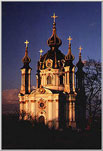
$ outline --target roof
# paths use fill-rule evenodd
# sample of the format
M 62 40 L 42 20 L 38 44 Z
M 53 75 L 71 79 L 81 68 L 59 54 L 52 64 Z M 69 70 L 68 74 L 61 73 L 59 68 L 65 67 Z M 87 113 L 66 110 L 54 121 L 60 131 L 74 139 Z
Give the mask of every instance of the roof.
M 62 65 L 62 61 L 65 60 L 65 55 L 59 50 L 57 50 L 59 49 L 55 47 L 54 50 L 50 49 L 49 51 L 48 49 L 48 52 L 42 56 L 41 57 L 40 62 L 44 63 L 45 69 L 46 67 L 46 60 L 50 59 L 54 61 L 53 62 L 52 68 L 56 68 L 56 64 L 58 69 L 60 65 L 61 67 Z

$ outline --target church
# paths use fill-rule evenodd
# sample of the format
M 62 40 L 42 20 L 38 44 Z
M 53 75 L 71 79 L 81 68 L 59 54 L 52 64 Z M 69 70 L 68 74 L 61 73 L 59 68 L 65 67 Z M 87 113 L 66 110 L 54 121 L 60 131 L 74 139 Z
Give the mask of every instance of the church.
M 69 36 L 68 41 L 69 39 L 69 44 L 67 52 L 66 56 L 65 54 L 64 56 L 63 51 L 59 50 L 59 46 L 60 47 L 62 43 L 61 39 L 57 36 L 56 29 L 56 24 L 55 19 L 59 16 L 52 15 L 54 16 L 50 16 L 53 18 L 53 28 L 51 37 L 47 40 L 47 43 L 50 48 L 49 49 L 43 56 L 42 54 L 43 50 L 41 48 L 40 53 L 40 58 L 38 62 L 37 63 L 36 84 L 36 88 L 35 90 L 31 90 L 31 71 L 32 69 L 29 64 L 30 64 L 31 60 L 28 55 L 28 41 L 25 42 L 26 46 L 25 51 L 25 55 L 22 60 L 23 62 L 23 66 L 21 69 L 21 89 L 19 94 L 20 114 L 20 119 L 28 120 L 32 119 L 37 121 L 38 122 L 43 123 L 49 127 L 50 128 L 54 127 L 56 129 L 67 127 L 71 126 L 71 127 L 75 129 L 78 128 L 85 128 L 86 114 L 86 101 L 84 84 L 84 80 L 85 72 L 83 71 L 83 67 L 84 65 L 82 61 L 81 52 L 81 45 L 79 49 L 80 50 L 78 58 L 78 61 L 76 65 L 73 64 L 74 57 L 72 53 L 71 44 L 71 40 L 73 39 Z

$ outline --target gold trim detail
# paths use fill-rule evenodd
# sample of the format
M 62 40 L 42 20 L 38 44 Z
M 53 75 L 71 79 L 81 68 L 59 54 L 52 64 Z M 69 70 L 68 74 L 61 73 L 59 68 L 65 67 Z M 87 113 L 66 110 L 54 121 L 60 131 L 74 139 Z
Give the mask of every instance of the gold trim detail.
M 55 101 L 58 102 L 60 101 L 56 99 Z
M 53 102 L 53 100 L 48 100 L 48 102 Z
M 37 101 L 35 100 L 31 100 L 32 103 Z

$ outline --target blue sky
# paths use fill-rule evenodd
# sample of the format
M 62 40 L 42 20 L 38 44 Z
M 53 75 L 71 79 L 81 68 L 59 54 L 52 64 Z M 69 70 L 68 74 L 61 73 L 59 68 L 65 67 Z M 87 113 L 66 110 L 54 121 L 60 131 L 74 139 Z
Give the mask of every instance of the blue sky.
M 49 49 L 47 42 L 48 38 L 52 35 L 52 27 L 53 19 L 50 17 L 55 13 L 58 17 L 56 20 L 56 24 L 57 34 L 62 41 L 62 44 L 59 49 L 66 55 L 68 51 L 68 43 L 67 39 L 70 35 L 72 38 L 72 52 L 75 57 L 74 64 L 78 61 L 78 57 L 79 51 L 78 49 L 81 44 L 82 48 L 83 46 L 82 55 L 83 60 L 87 60 L 88 56 L 89 57 L 96 60 L 101 60 L 101 2 L 2 2 L 2 89 L 11 89 L 20 88 L 21 78 L 21 73 L 20 69 L 23 65 L 21 60 L 25 53 L 25 46 L 24 41 L 27 40 L 30 42 L 28 47 L 29 56 L 31 60 L 30 66 L 32 67 L 32 76 L 31 85 L 36 85 L 36 72 L 37 62 L 40 56 L 39 51 L 42 48 L 45 54 Z

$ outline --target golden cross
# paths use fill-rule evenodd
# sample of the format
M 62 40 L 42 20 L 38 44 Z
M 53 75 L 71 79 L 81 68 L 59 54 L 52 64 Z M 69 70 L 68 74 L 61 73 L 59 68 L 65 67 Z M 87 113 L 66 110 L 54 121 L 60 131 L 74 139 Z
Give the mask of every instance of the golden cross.
M 43 51 L 41 48 L 39 52 L 40 52 L 40 55 L 42 55 Z
M 29 43 L 27 39 L 24 43 L 26 44 L 26 48 L 27 48 Z
M 80 46 L 79 49 L 81 54 L 81 50 L 84 49 Z
M 66 40 L 69 40 L 69 45 L 72 39 L 69 35 L 69 38 Z
M 55 18 L 59 17 L 57 15 L 56 17 L 54 12 L 53 16 L 50 17 L 54 19 L 54 23 L 55 22 Z

